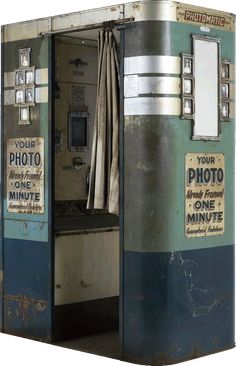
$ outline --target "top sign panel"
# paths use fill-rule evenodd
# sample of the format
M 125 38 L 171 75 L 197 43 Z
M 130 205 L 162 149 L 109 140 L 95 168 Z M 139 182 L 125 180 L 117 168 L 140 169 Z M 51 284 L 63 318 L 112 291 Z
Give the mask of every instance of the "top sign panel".
M 229 14 L 222 12 L 211 10 L 204 8 L 196 7 L 192 6 L 188 6 L 184 4 L 178 4 L 177 8 L 177 12 L 176 16 L 178 21 L 186 23 L 191 24 L 202 26 L 202 25 L 206 26 L 210 28 L 216 28 L 229 31 L 234 31 L 234 17 Z

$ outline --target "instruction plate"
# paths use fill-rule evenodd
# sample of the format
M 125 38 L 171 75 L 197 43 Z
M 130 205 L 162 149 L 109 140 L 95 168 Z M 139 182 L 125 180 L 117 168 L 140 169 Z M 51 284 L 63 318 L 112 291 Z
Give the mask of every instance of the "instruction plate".
M 21 138 L 9 139 L 7 143 L 7 208 L 8 212 L 16 213 L 37 214 L 44 214 L 44 138 L 40 137 L 31 137 L 29 138 Z
M 222 235 L 224 232 L 224 226 L 225 214 L 224 210 L 225 190 L 225 163 L 223 154 L 209 153 L 187 153 L 185 160 L 185 177 L 186 181 L 185 194 L 185 234 L 187 238 L 215 235 Z
M 124 77 L 124 95 L 126 98 L 131 97 L 137 97 L 139 94 L 139 79 L 138 75 L 128 75 Z

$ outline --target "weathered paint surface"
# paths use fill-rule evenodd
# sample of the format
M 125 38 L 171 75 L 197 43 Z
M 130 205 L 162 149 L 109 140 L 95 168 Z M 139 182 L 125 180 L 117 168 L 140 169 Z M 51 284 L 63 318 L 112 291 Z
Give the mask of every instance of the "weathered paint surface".
M 49 205 L 49 141 L 50 127 L 49 122 L 48 93 L 46 100 L 31 107 L 31 124 L 24 126 L 18 125 L 18 108 L 4 100 L 4 119 L 3 123 L 4 145 L 4 172 L 10 173 L 9 168 L 10 162 L 7 158 L 7 143 L 22 141 L 26 141 L 40 142 L 40 152 L 45 163 L 41 167 L 43 179 L 38 187 L 41 195 L 42 210 L 33 213 L 32 210 L 9 210 L 9 201 L 6 196 L 10 188 L 6 178 L 7 174 L 4 175 L 3 220 L 4 268 L 4 308 L 3 331 L 9 333 L 40 340 L 49 341 L 52 333 L 51 316 L 51 285 L 52 279 L 51 256 L 51 243 L 49 239 L 49 226 L 50 218 L 48 209 Z M 5 88 L 8 92 L 14 87 L 11 83 L 10 76 L 18 67 L 18 48 L 31 48 L 31 65 L 35 66 L 36 70 L 44 70 L 42 79 L 44 87 L 48 90 L 48 75 L 49 55 L 48 51 L 49 47 L 48 37 L 37 39 L 30 39 L 22 41 L 3 43 L 4 53 L 4 70 L 8 84 Z M 9 95 L 4 93 L 4 99 Z M 13 152 L 8 149 L 8 153 Z
M 17 213 L 8 212 L 7 205 L 7 195 L 6 184 L 4 187 L 4 198 L 3 202 L 4 210 L 4 237 L 11 238 L 25 239 L 43 241 L 48 242 L 48 225 L 43 224 L 48 222 L 48 191 L 47 187 L 48 177 L 48 164 L 45 164 L 44 174 L 45 180 L 45 197 L 44 195 L 45 206 L 44 213 L 40 214 L 28 215 L 24 213 L 19 214 Z M 37 103 L 34 107 L 31 107 L 31 125 L 25 126 L 18 126 L 19 110 L 12 105 L 4 105 L 4 138 L 5 142 L 10 138 L 33 137 L 44 137 L 44 154 L 46 158 L 48 155 L 48 135 L 49 131 L 48 120 L 48 103 Z M 23 41 L 24 48 L 32 48 L 31 57 L 31 64 L 35 66 L 36 69 L 46 69 L 48 66 L 48 38 L 46 37 L 42 39 L 35 39 Z M 22 41 L 17 41 L 4 44 L 4 73 L 13 73 L 18 67 L 18 49 L 22 48 Z M 37 239 L 36 231 L 38 229 L 39 237 Z M 5 164 L 4 168 L 5 172 L 7 168 Z M 47 81 L 44 77 L 43 82 Z
M 234 188 L 234 121 L 227 123 L 221 123 L 221 138 L 219 142 L 192 141 L 192 124 L 190 120 L 182 120 L 171 112 L 163 117 L 160 110 L 156 109 L 153 114 L 144 113 L 138 109 L 139 113 L 125 116 L 124 181 L 124 326 L 124 356 L 127 361 L 158 365 L 174 363 L 230 348 L 234 346 Z M 185 158 L 187 153 L 212 154 L 223 154 L 225 159 L 224 170 L 225 174 L 224 231 L 222 235 L 194 238 L 185 236 Z M 127 25 L 125 32 L 125 58 L 144 57 L 146 62 L 147 57 L 170 56 L 178 57 L 183 53 L 192 53 L 192 34 L 202 34 L 199 26 L 174 22 L 142 21 Z M 221 57 L 229 59 L 234 65 L 234 33 L 211 28 L 209 35 L 221 39 Z
M 223 247 L 196 250 L 155 253 L 145 253 L 125 251 L 124 262 L 125 266 L 124 313 L 124 350 L 125 360 L 142 364 L 163 365 L 179 362 L 234 347 L 234 244 Z
M 50 258 L 51 249 L 48 243 L 10 239 L 5 239 L 4 244 L 4 262 L 5 266 L 4 277 L 4 332 L 18 335 L 30 338 L 49 341 L 51 336 L 51 267 L 47 260 Z
M 125 57 L 144 56 L 152 55 L 181 56 L 181 53 L 191 53 L 192 49 L 192 34 L 199 35 L 204 35 L 199 26 L 195 25 L 183 24 L 176 22 L 145 21 L 141 22 L 134 22 L 128 25 L 125 31 Z M 221 29 L 211 29 L 207 35 L 211 37 L 221 38 L 221 57 L 230 60 L 233 65 L 234 63 L 234 47 L 229 47 L 229 44 L 234 44 L 234 33 L 220 30 Z
M 153 252 L 195 249 L 225 245 L 231 245 L 234 241 L 234 217 L 233 213 L 234 205 L 234 176 L 232 152 L 234 144 L 234 123 L 222 123 L 222 138 L 220 142 L 214 142 L 206 143 L 202 141 L 190 141 L 191 131 L 191 121 L 185 121 L 173 116 L 132 116 L 125 119 L 125 168 L 126 196 L 131 194 L 138 199 L 133 200 L 131 205 L 127 202 L 125 213 L 126 228 L 125 233 L 125 249 L 130 251 Z M 187 153 L 216 153 L 223 152 L 225 156 L 225 177 L 227 193 L 225 197 L 225 229 L 224 234 L 219 236 L 199 237 L 198 239 L 185 237 L 185 157 Z
M 222 125 L 222 143 L 191 142 L 191 123 L 171 116 L 133 116 L 127 117 L 125 135 L 125 195 L 126 203 L 125 207 L 124 300 L 124 342 L 126 359 L 143 363 L 161 364 L 198 356 L 233 346 L 233 245 L 234 236 L 232 231 L 233 217 L 233 157 L 234 134 L 233 123 Z M 10 312 L 5 317 L 6 331 L 46 340 L 50 339 L 50 288 L 51 284 L 50 251 L 47 240 L 48 230 L 43 231 L 43 239 L 37 242 L 26 231 L 22 231 L 20 242 L 14 239 L 18 234 L 13 223 L 18 217 L 5 212 L 6 222 L 12 221 L 12 226 L 5 230 L 5 262 L 9 272 L 4 274 L 4 283 L 6 290 L 5 310 Z M 184 157 L 187 152 L 219 152 L 223 147 L 225 156 L 227 180 L 226 215 L 225 234 L 219 238 L 207 238 L 207 243 L 201 238 L 184 241 Z M 159 23 L 154 21 L 136 23 L 126 29 L 125 50 L 125 57 L 156 55 L 170 55 L 179 57 L 181 52 L 191 52 L 191 34 L 201 34 L 199 27 L 169 22 L 165 20 L 175 20 L 176 10 L 173 5 L 170 19 L 166 17 L 167 12 L 162 12 L 163 17 Z M 42 31 L 47 31 L 50 26 L 47 20 L 40 20 L 38 29 L 31 23 L 29 29 L 20 24 L 6 29 L 6 40 L 28 38 L 33 30 L 34 38 Z M 210 36 L 222 38 L 222 57 L 234 61 L 234 35 L 217 29 L 211 31 Z M 48 114 L 47 105 L 34 109 L 35 122 L 40 119 L 41 132 L 46 138 L 48 131 Z M 16 120 L 16 113 L 11 106 L 5 106 L 7 115 L 12 137 L 26 136 L 24 130 L 19 131 L 11 120 Z M 9 43 L 8 61 L 6 65 L 7 71 L 13 72 L 15 52 L 22 42 Z M 140 4 L 130 4 L 131 12 L 135 11 L 140 20 L 149 19 L 155 20 L 155 12 L 149 11 L 142 17 Z M 59 17 L 50 23 L 56 27 L 56 21 L 67 26 L 77 22 L 77 14 L 70 17 Z M 47 47 L 45 39 L 35 54 L 44 55 L 43 44 Z M 47 58 L 38 66 L 44 68 L 48 66 Z M 48 224 L 47 207 L 42 222 Z M 94 22 L 92 12 L 85 21 Z M 30 217 L 22 215 L 22 221 L 28 221 Z M 30 128 L 30 136 L 35 136 L 35 130 Z M 24 47 L 32 45 L 36 40 L 28 45 L 25 39 Z M 35 222 L 40 222 L 39 218 L 35 216 Z M 46 191 L 45 202 L 48 197 Z
M 235 22 L 233 15 L 214 10 L 199 7 L 195 7 L 192 5 L 188 5 L 179 3 L 177 6 L 177 20 L 184 23 L 192 24 L 196 23 L 200 25 L 204 25 L 205 27 L 216 28 L 228 31 L 234 32 L 234 28 Z
M 2 258 L 2 254 L 0 254 L 0 331 L 2 331 L 3 325 L 3 268 L 2 266 L 3 262 Z M 0 245 L 0 250 L 2 253 L 2 242 Z
M 114 297 L 119 295 L 119 231 L 101 231 L 82 234 L 84 233 L 74 233 L 60 234 L 55 240 L 55 305 L 62 305 Z

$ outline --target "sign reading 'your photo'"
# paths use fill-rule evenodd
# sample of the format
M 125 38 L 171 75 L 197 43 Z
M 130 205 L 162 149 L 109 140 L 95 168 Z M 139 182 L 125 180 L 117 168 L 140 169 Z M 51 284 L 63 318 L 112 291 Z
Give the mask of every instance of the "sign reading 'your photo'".
M 44 214 L 44 138 L 40 137 L 33 137 L 31 138 L 23 138 L 9 139 L 7 145 L 7 208 L 9 212 L 33 214 Z
M 223 154 L 207 153 L 187 153 L 185 163 L 186 171 L 185 209 L 185 234 L 187 238 L 215 235 L 220 235 L 224 233 L 224 210 L 225 188 L 225 167 L 224 156 Z

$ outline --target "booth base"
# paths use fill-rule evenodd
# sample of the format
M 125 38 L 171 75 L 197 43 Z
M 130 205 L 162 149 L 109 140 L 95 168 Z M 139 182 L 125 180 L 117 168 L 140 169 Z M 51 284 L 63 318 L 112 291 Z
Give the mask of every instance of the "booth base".
M 107 357 L 120 360 L 122 358 L 120 350 L 119 335 L 118 330 L 113 332 L 107 332 L 93 335 L 85 337 L 82 337 L 74 339 L 56 343 L 57 346 L 59 346 L 79 351 Z

